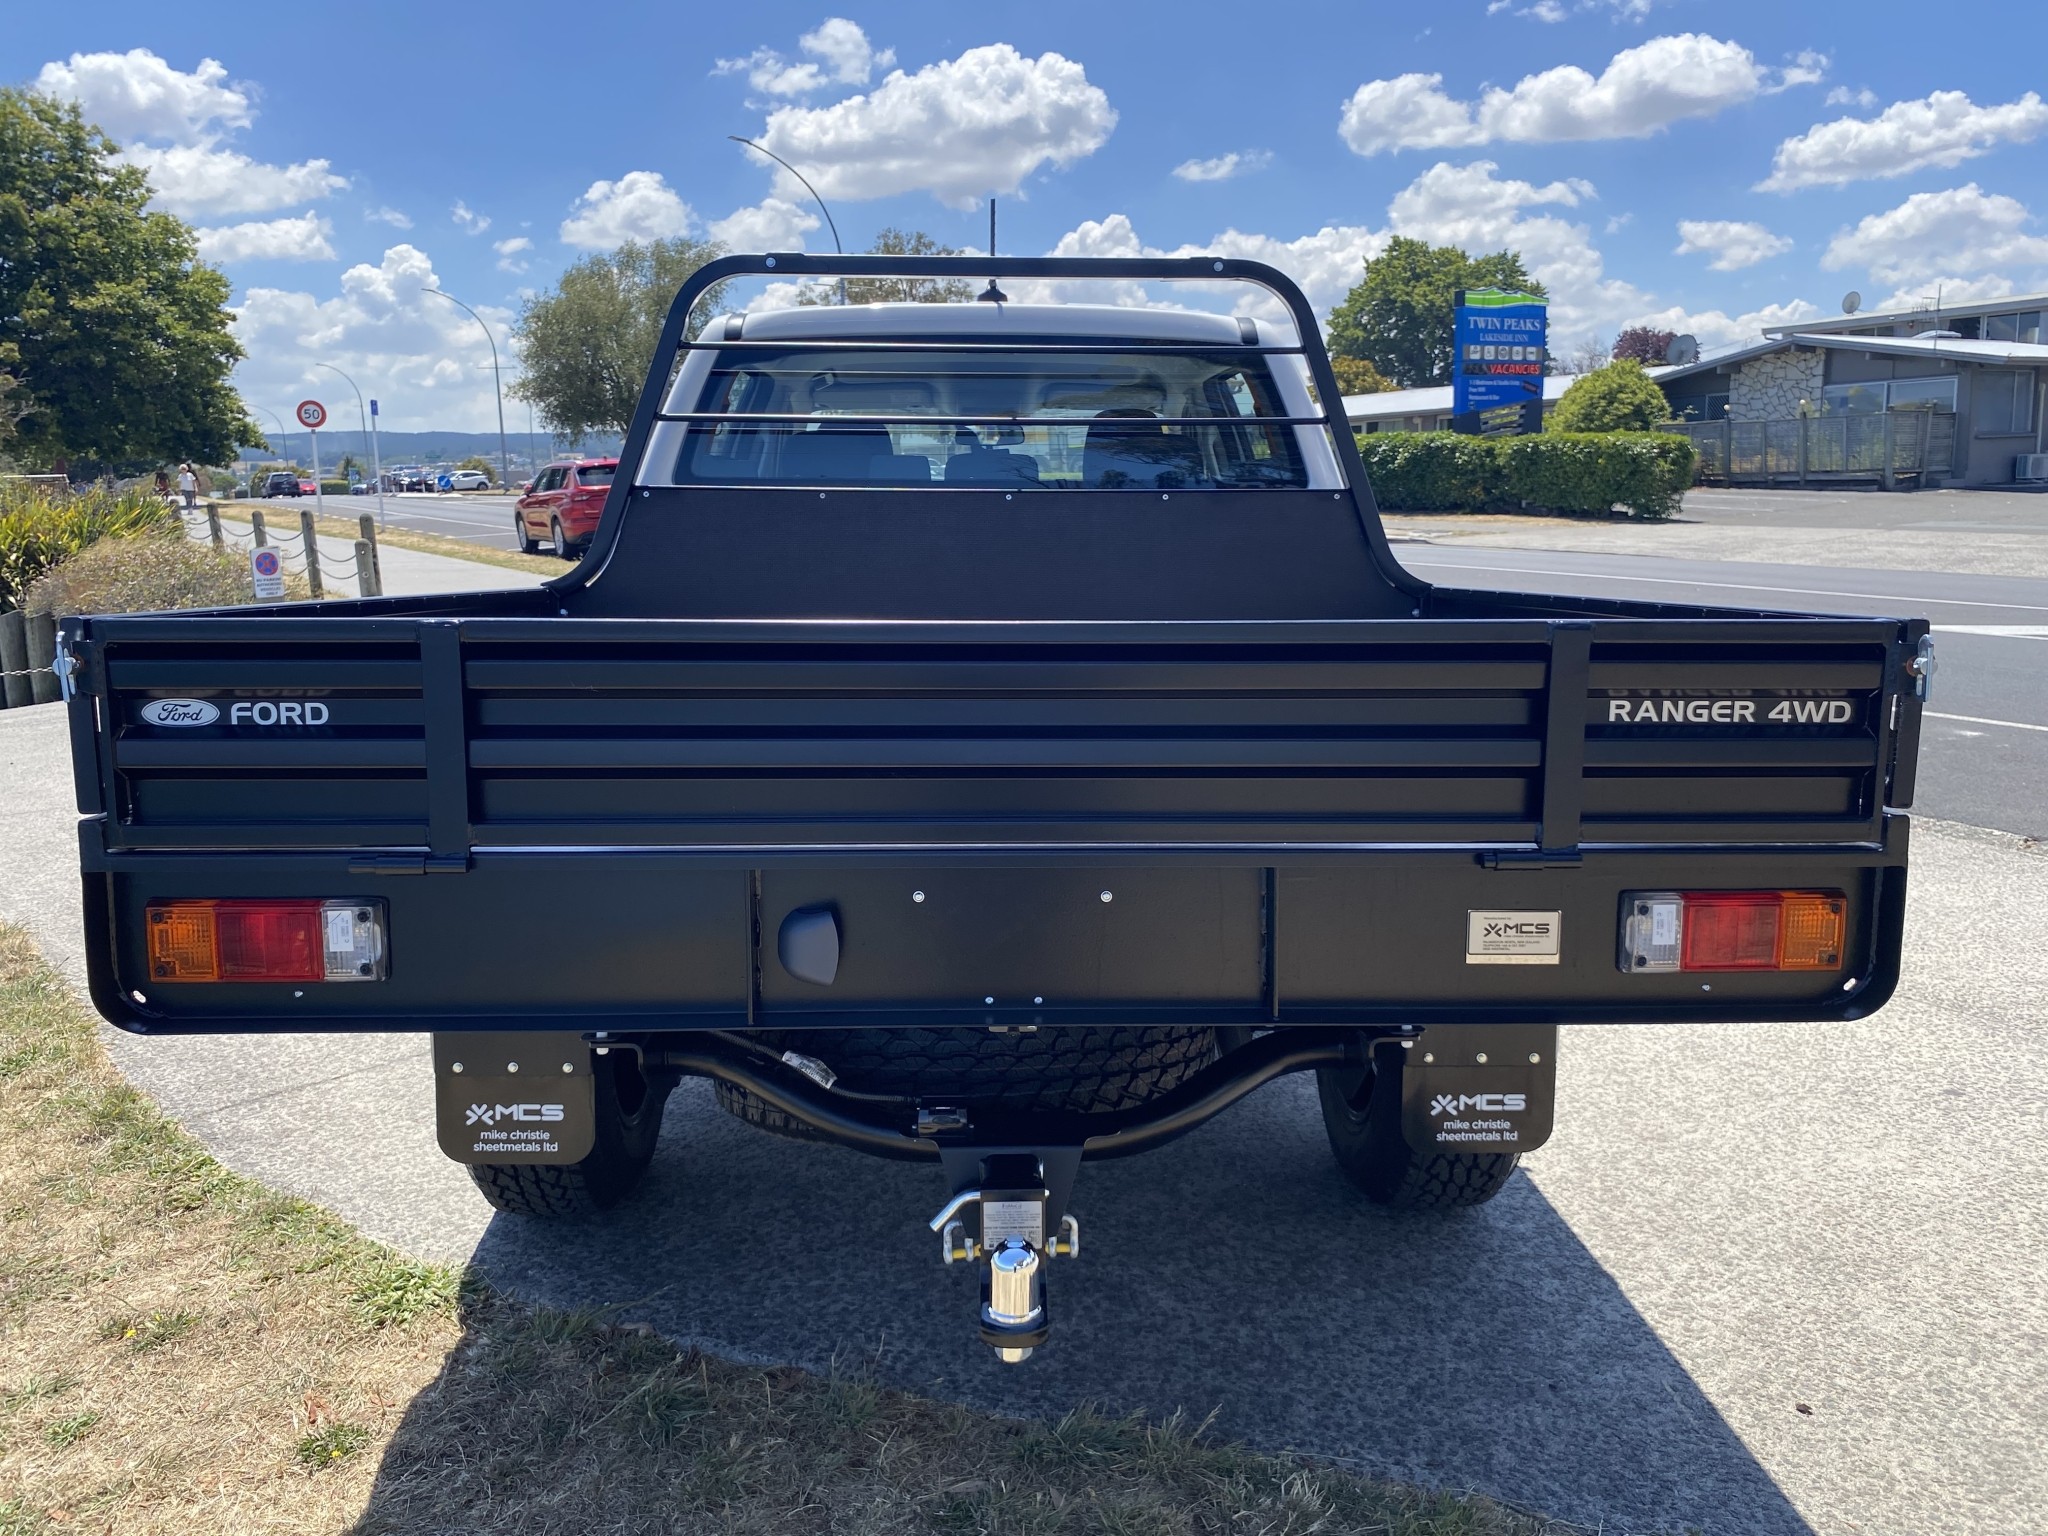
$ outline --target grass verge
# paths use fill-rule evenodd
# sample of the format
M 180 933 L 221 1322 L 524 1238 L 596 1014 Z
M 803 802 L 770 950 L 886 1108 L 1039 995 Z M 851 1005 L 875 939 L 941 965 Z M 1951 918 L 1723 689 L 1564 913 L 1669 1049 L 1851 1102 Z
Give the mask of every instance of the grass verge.
M 551 576 L 561 576 L 572 568 L 569 563 L 550 555 L 527 555 L 474 542 L 392 525 L 379 530 L 377 538 L 384 545 Z M 263 510 L 270 526 L 291 534 L 297 533 L 299 507 L 291 500 L 264 502 L 217 501 L 225 518 L 247 525 L 251 511 Z M 331 555 L 339 561 L 343 550 L 352 552 L 355 540 L 361 536 L 358 518 L 331 515 L 314 519 L 320 539 L 337 541 Z
M 824 1375 L 734 1365 L 684 1350 L 608 1314 L 538 1309 L 365 1240 L 330 1214 L 228 1172 L 117 1075 L 100 1049 L 90 1020 L 18 930 L 0 927 L 0 1466 L 0 1533 L 349 1533 L 354 1536 L 466 1533 L 960 1533 L 1288 1536 L 1347 1532 L 1385 1536 L 1535 1536 L 1570 1530 L 1475 1497 L 1424 1493 L 1222 1443 L 1182 1416 L 1157 1424 L 1076 1410 L 1057 1423 L 1014 1423 L 882 1388 L 855 1369 Z

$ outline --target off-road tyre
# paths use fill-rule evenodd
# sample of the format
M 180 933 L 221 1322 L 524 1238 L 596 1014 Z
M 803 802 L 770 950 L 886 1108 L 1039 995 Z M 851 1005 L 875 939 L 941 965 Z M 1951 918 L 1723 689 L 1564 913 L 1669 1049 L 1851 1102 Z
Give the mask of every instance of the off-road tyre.
M 635 1053 L 618 1049 L 592 1058 L 597 1110 L 595 1143 L 589 1155 L 577 1164 L 470 1164 L 469 1173 L 486 1200 L 499 1211 L 531 1217 L 566 1218 L 589 1215 L 615 1207 L 637 1187 L 651 1162 L 673 1079 L 641 1071 Z
M 515 533 L 518 538 L 521 552 L 530 555 L 538 554 L 541 546 L 541 541 L 533 537 L 528 528 L 523 514 L 514 512 Z
M 1321 1069 L 1317 1075 L 1322 1114 L 1331 1149 L 1341 1170 L 1374 1204 L 1411 1211 L 1474 1207 L 1493 1199 L 1513 1174 L 1520 1156 L 1515 1153 L 1450 1153 L 1410 1148 L 1403 1134 L 1401 1110 L 1403 1063 L 1407 1054 L 1397 1049 L 1375 1048 L 1372 1066 L 1361 1070 Z
M 1095 1113 L 1138 1106 L 1168 1091 L 1216 1058 L 1216 1042 L 1211 1028 L 1055 1028 L 999 1034 L 979 1029 L 892 1028 L 840 1031 L 761 1031 L 752 1037 L 777 1052 L 792 1051 L 821 1060 L 837 1074 L 837 1087 L 901 1102 L 906 1111 L 914 1101 L 950 1105 L 999 1104 L 1009 1109 Z M 819 1134 L 744 1089 L 720 1081 L 714 1085 L 719 1106 L 753 1126 L 795 1139 L 820 1140 Z

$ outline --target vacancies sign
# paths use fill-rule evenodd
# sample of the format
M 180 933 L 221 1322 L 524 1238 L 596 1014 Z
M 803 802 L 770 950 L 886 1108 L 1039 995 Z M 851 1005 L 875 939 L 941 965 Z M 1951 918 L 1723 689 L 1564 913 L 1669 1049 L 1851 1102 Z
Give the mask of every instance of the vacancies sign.
M 1477 288 L 1460 293 L 1455 319 L 1454 412 L 1458 414 L 1518 405 L 1540 396 L 1547 331 L 1546 302 L 1532 295 Z

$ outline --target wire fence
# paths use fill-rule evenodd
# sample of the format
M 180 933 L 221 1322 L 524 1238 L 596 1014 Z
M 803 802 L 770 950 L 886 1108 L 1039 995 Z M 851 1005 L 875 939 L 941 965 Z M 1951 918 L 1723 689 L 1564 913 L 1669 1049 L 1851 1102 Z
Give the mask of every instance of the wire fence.
M 299 531 L 270 527 L 258 510 L 247 529 L 236 527 L 220 517 L 216 504 L 209 503 L 204 509 L 179 514 L 189 533 L 205 537 L 218 547 L 242 550 L 265 547 L 277 550 L 284 573 L 305 577 L 320 597 L 328 584 L 355 585 L 360 596 L 381 596 L 381 571 L 374 524 L 367 517 L 360 522 L 361 537 L 354 541 L 349 556 L 338 560 L 328 552 L 333 543 L 351 544 L 344 536 L 330 535 L 324 543 L 316 529 L 311 531 L 310 550 L 305 522 Z

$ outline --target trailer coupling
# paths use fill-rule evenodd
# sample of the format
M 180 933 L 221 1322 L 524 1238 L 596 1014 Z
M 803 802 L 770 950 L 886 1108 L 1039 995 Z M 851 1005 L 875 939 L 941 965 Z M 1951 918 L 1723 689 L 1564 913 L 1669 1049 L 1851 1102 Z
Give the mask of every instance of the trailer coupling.
M 1071 1212 L 1060 1215 L 1058 1231 L 1048 1232 L 1048 1202 L 1051 1193 L 1043 1181 L 1043 1166 L 1027 1154 L 988 1159 L 992 1173 L 1025 1172 L 1026 1163 L 1037 1181 L 1020 1187 L 967 1189 L 957 1193 L 929 1224 L 941 1237 L 943 1262 L 982 1263 L 980 1337 L 1006 1365 L 1024 1362 L 1048 1336 L 1049 1324 L 1045 1290 L 1045 1264 L 1055 1257 L 1078 1257 L 1080 1246 L 1079 1221 Z

